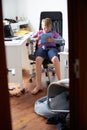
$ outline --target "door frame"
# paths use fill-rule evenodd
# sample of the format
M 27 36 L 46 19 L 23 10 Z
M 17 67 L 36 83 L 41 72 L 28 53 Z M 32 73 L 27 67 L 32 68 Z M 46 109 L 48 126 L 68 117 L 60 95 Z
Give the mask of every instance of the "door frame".
M 6 65 L 5 50 L 4 44 L 4 40 L 3 36 L 4 38 L 3 29 L 3 24 L 2 9 L 2 1 L 0 1 L 0 61 L 1 59 L 0 66 L 0 129 L 3 130 L 12 130 L 11 121 L 10 105 L 9 98 L 8 86 L 7 75 L 7 69 Z

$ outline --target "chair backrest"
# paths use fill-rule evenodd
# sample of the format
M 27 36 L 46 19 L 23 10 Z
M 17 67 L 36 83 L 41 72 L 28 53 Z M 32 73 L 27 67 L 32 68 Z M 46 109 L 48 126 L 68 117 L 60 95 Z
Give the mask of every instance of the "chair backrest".
M 54 30 L 60 34 L 62 37 L 62 27 L 63 29 L 62 20 L 62 12 L 48 11 L 44 12 L 41 12 L 40 17 L 40 25 L 39 23 L 40 27 L 39 25 L 39 31 L 41 28 L 41 23 L 42 19 L 47 18 L 51 18 L 53 26 L 52 25 L 52 30 Z

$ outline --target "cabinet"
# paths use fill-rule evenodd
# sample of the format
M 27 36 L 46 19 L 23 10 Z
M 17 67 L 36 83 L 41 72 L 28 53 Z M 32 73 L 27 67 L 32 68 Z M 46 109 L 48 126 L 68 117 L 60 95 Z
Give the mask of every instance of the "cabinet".
M 5 41 L 6 58 L 7 66 L 8 69 L 13 69 L 15 70 L 15 74 L 13 76 L 12 73 L 8 73 L 8 81 L 14 83 L 19 83 L 21 88 L 22 89 L 23 89 L 23 85 L 22 72 L 22 68 L 30 69 L 29 68 L 29 61 L 27 53 L 26 44 L 28 41 L 29 43 L 29 38 L 31 33 L 29 34 L 24 35 L 22 39 L 21 40 Z
M 60 57 L 60 67 L 61 79 L 69 78 L 69 65 L 68 56 L 68 52 L 61 52 L 59 53 Z

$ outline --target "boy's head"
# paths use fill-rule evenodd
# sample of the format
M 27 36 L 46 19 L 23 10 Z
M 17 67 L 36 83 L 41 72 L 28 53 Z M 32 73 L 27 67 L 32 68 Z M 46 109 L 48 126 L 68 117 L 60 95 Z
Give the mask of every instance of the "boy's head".
M 43 31 L 46 32 L 52 31 L 51 30 L 52 26 L 52 22 L 50 18 L 44 18 L 46 19 L 42 19 L 42 23 L 41 23 Z

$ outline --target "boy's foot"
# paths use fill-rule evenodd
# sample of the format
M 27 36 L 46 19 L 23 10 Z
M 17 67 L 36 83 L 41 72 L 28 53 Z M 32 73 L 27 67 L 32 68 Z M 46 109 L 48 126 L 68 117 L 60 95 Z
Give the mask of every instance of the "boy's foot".
M 31 93 L 32 94 L 34 95 L 43 90 L 43 88 L 41 88 L 35 87 Z

